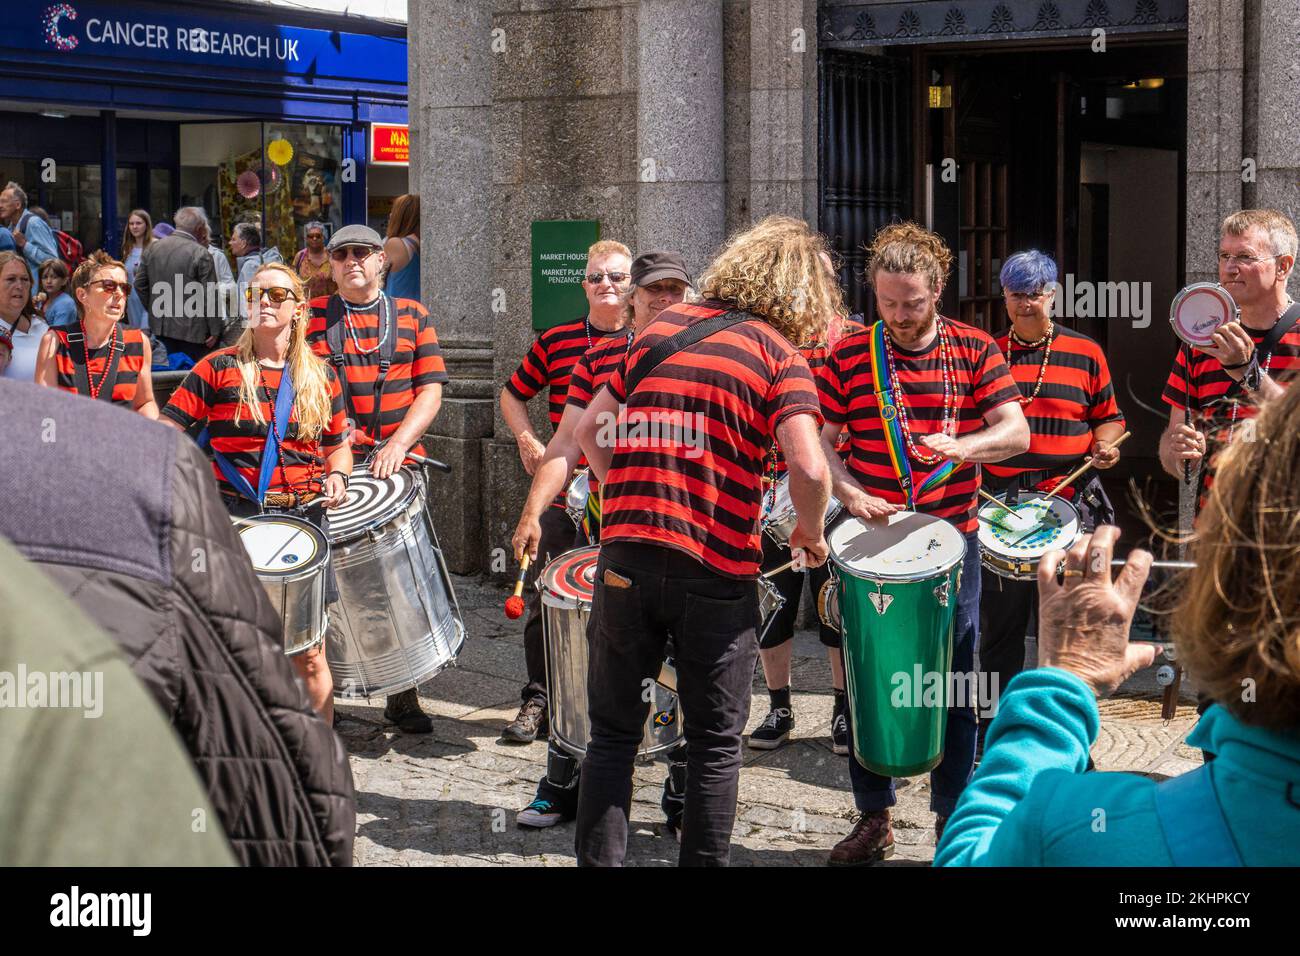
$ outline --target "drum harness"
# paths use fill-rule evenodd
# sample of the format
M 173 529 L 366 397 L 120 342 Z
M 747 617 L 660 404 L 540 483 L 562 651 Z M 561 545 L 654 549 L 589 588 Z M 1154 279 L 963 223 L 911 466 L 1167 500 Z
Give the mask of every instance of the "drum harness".
M 77 329 L 59 333 L 65 344 L 73 364 L 75 388 L 78 394 L 111 402 L 116 382 L 120 359 L 125 350 L 125 342 L 119 342 L 118 324 L 114 323 L 109 344 L 109 353 L 103 375 L 97 385 L 90 380 L 88 365 L 89 358 L 85 340 L 84 322 Z
M 358 354 L 367 356 L 378 353 L 379 358 L 373 393 L 373 407 L 369 426 L 362 425 L 355 407 L 345 367 L 345 335 L 348 330 L 347 307 L 340 294 L 333 295 L 327 303 L 326 340 L 330 355 L 330 362 L 334 366 L 349 417 L 372 443 L 380 443 L 382 422 L 382 399 L 386 378 L 395 353 L 398 332 L 393 300 L 385 293 L 381 292 L 377 301 L 380 343 L 373 349 L 363 351 L 353 333 Z

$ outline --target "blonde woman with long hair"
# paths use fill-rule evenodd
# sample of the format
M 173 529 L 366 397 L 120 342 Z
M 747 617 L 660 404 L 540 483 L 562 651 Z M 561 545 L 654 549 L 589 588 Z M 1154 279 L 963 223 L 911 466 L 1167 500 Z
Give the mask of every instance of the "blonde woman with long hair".
M 353 456 L 345 436 L 345 414 L 341 390 L 334 372 L 306 344 L 307 303 L 300 277 L 284 263 L 271 263 L 256 270 L 247 290 L 250 320 L 235 345 L 209 353 L 192 369 L 161 413 L 162 420 L 192 434 L 206 429 L 214 459 L 214 472 L 225 503 L 232 516 L 242 517 L 267 511 L 295 512 L 325 528 L 318 504 L 331 509 L 344 501 Z M 314 709 L 332 721 L 332 683 L 321 645 L 290 658 L 306 684 Z M 275 422 L 276 403 L 286 371 L 294 391 L 292 407 L 283 431 Z M 278 439 L 278 461 L 265 488 L 258 485 L 263 456 L 275 443 L 267 438 Z M 333 598 L 334 587 L 327 587 L 327 602 Z

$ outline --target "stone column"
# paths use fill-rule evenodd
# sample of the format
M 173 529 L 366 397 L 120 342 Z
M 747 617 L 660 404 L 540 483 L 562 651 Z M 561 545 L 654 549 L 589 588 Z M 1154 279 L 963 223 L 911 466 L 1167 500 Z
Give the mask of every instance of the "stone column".
M 694 275 L 704 268 L 725 238 L 724 185 L 723 13 L 721 3 L 696 0 L 641 0 L 638 10 L 639 46 L 637 57 L 636 157 L 639 179 L 635 251 L 663 248 L 680 250 Z
M 1270 0 L 1260 5 L 1257 48 L 1248 59 L 1256 75 L 1253 150 L 1256 167 L 1256 182 L 1245 187 L 1249 206 L 1278 209 L 1296 221 L 1300 207 L 1300 125 L 1297 121 L 1297 104 L 1300 100 L 1300 68 L 1296 48 L 1296 25 L 1300 20 L 1300 0 Z M 1292 296 L 1300 300 L 1300 269 L 1293 269 L 1289 285 Z
M 490 270 L 491 186 L 485 175 L 492 157 L 491 17 L 486 5 L 455 0 L 426 0 L 411 7 L 408 29 L 412 187 L 421 197 L 421 289 L 423 302 L 433 315 L 451 380 L 444 391 L 443 408 L 431 426 L 425 444 L 432 456 L 452 466 L 452 475 L 432 474 L 428 507 L 451 571 L 462 574 L 482 570 L 484 532 L 479 494 L 483 478 L 481 440 L 492 433 L 491 305 L 494 282 Z

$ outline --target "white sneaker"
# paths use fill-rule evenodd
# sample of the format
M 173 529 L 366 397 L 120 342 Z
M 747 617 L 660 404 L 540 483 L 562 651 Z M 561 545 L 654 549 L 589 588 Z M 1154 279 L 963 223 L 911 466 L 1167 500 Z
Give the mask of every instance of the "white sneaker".
M 547 828 L 563 822 L 563 814 L 550 801 L 538 798 L 517 815 L 516 822 L 518 826 L 533 828 Z

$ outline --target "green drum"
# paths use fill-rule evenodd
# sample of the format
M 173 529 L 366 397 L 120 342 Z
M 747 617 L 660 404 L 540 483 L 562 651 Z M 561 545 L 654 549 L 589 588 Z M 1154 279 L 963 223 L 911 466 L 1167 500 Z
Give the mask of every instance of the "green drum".
M 853 755 L 863 767 L 885 776 L 910 776 L 929 771 L 942 760 L 951 684 L 952 637 L 966 541 L 953 525 L 936 517 L 904 511 L 870 523 L 854 517 L 840 523 L 827 536 L 834 572 L 834 594 L 824 593 L 819 603 L 829 626 L 838 627 L 842 636 L 848 705 L 851 709 Z

